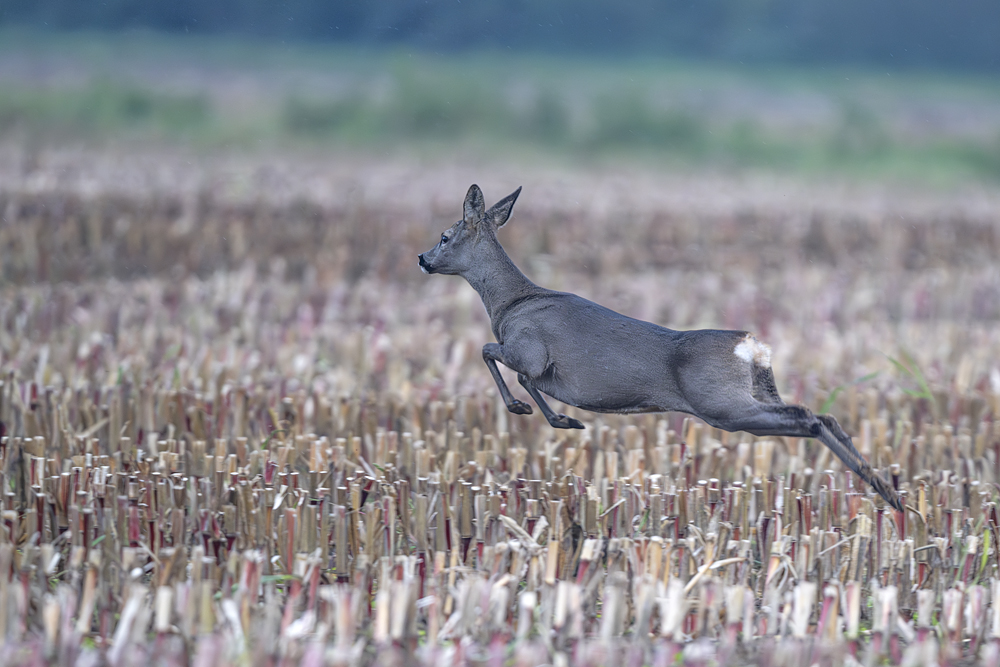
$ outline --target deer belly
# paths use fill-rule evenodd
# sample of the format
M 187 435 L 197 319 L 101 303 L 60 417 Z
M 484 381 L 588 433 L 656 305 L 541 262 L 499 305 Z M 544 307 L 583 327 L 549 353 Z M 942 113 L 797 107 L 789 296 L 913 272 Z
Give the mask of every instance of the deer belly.
M 669 399 L 670 392 L 660 391 L 658 386 L 664 382 L 664 378 L 649 377 L 647 373 L 630 372 L 620 368 L 590 368 L 588 373 L 547 373 L 537 381 L 538 388 L 543 392 L 562 402 L 588 411 L 620 414 L 684 410 L 685 406 L 674 406 Z

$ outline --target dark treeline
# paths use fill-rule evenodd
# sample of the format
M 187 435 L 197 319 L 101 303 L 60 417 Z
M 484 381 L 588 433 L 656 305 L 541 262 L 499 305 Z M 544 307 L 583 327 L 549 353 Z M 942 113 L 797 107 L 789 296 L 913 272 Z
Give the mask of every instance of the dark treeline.
M 55 29 L 88 29 L 111 30 L 142 28 L 174 32 L 219 33 L 269 38 L 317 40 L 365 45 L 408 45 L 441 53 L 477 49 L 510 49 L 564 53 L 685 56 L 748 62 L 777 62 L 878 65 L 897 68 L 922 67 L 1000 71 L 1000 2 L 993 0 L 685 0 L 479 0 L 287 0 L 173 0 L 168 2 L 145 0 L 109 0 L 103 3 L 74 0 L 1 0 L 0 25 Z

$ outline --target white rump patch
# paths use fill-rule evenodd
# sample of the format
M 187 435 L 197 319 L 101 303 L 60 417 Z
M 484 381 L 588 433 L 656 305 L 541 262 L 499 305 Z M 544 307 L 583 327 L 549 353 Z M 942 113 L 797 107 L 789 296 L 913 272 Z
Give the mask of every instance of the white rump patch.
M 771 350 L 769 346 L 760 342 L 748 333 L 745 338 L 735 347 L 734 354 L 738 357 L 748 362 L 751 362 L 763 367 L 770 367 L 771 354 Z

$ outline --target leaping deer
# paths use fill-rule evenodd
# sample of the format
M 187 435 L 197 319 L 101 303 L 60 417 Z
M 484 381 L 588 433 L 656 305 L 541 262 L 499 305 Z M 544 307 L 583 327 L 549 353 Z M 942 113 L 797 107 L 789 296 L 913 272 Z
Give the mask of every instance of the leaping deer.
M 712 426 L 728 431 L 745 431 L 758 436 L 809 437 L 819 439 L 899 512 L 904 508 L 893 487 L 872 469 L 832 415 L 815 415 L 803 406 L 785 404 L 778 394 L 770 364 L 770 348 L 746 332 L 723 330 L 676 331 L 623 315 L 574 294 L 554 291 L 535 285 L 512 263 L 495 234 L 508 220 L 521 187 L 486 210 L 482 191 L 473 184 L 465 197 L 463 218 L 443 233 L 437 246 L 419 256 L 419 265 L 426 274 L 462 275 L 479 294 L 489 315 L 497 342 L 484 345 L 482 354 L 508 410 L 516 414 L 532 414 L 532 406 L 514 398 L 499 372 L 497 361 L 517 372 L 518 379 L 553 428 L 585 428 L 580 421 L 555 412 L 543 398 L 542 393 L 580 409 L 603 413 L 682 412 L 696 416 Z

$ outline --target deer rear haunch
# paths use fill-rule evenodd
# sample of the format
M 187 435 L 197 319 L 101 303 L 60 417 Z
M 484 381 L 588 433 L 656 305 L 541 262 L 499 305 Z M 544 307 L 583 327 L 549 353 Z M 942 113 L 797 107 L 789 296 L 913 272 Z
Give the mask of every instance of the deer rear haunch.
M 898 511 L 903 507 L 893 487 L 874 471 L 831 415 L 815 415 L 804 407 L 784 404 L 777 391 L 770 363 L 770 349 L 746 332 L 719 330 L 676 331 L 628 317 L 573 294 L 549 290 L 534 284 L 510 261 L 495 233 L 507 221 L 521 188 L 486 210 L 481 190 L 474 184 L 466 195 L 463 218 L 445 231 L 436 247 L 418 256 L 423 272 L 463 276 L 480 295 L 488 312 L 497 342 L 484 345 L 482 355 L 508 410 L 516 414 L 532 414 L 532 406 L 515 398 L 501 376 L 497 362 L 513 370 L 550 425 L 556 428 L 585 428 L 580 421 L 554 412 L 542 394 L 584 410 L 607 413 L 632 413 L 678 411 L 691 414 L 722 430 L 747 432 L 759 436 L 811 437 L 821 441 Z

